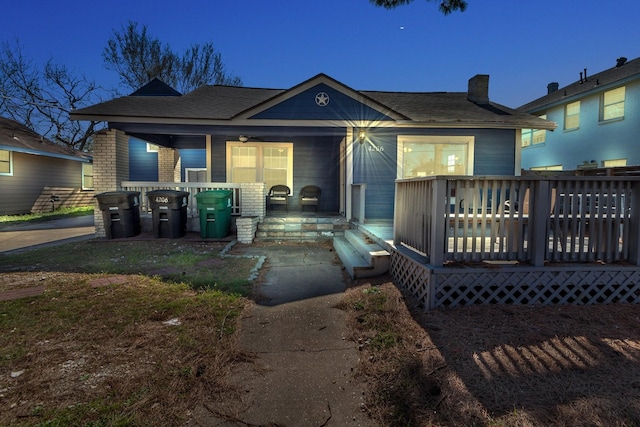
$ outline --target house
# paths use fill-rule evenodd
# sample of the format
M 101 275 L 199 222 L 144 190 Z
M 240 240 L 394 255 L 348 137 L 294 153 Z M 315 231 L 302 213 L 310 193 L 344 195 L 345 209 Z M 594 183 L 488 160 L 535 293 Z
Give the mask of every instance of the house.
M 0 192 L 3 196 L 0 200 L 0 215 L 23 214 L 33 212 L 49 211 L 62 206 L 87 206 L 93 204 L 93 183 L 92 160 L 90 155 L 56 144 L 37 134 L 18 122 L 7 118 L 0 117 Z
M 352 191 L 354 184 L 366 184 L 366 196 L 363 208 L 366 219 L 392 219 L 395 178 L 437 175 L 518 175 L 520 170 L 520 132 L 522 128 L 555 129 L 554 123 L 489 101 L 489 75 L 478 75 L 469 80 L 468 92 L 388 92 L 355 90 L 324 74 L 320 74 L 289 89 L 275 89 L 217 86 L 204 86 L 182 95 L 156 79 L 133 94 L 74 111 L 72 119 L 107 121 L 109 128 L 96 142 L 102 141 L 114 150 L 112 155 L 123 160 L 116 168 L 106 168 L 103 173 L 111 175 L 102 181 L 98 150 L 94 153 L 96 164 L 96 192 L 120 189 L 120 183 L 157 166 L 154 162 L 132 165 L 137 160 L 130 153 L 129 141 L 145 141 L 160 147 L 158 181 L 185 181 L 188 171 L 182 165 L 189 150 L 197 150 L 204 168 L 196 168 L 206 182 L 233 183 L 264 182 L 265 193 L 272 185 L 283 184 L 290 187 L 294 196 L 306 185 L 316 185 L 322 189 L 319 211 L 340 213 L 350 219 L 353 215 Z M 298 209 L 296 196 L 292 198 L 292 209 Z
M 580 71 L 578 80 L 564 87 L 555 82 L 548 84 L 546 95 L 522 106 L 517 110 L 541 117 L 560 124 L 557 132 L 548 132 L 542 129 L 524 129 L 522 136 L 522 169 L 541 170 L 569 170 L 640 165 L 640 152 L 637 148 L 637 136 L 640 130 L 640 58 L 629 61 L 625 58 L 618 58 L 613 68 L 591 75 L 586 68 Z

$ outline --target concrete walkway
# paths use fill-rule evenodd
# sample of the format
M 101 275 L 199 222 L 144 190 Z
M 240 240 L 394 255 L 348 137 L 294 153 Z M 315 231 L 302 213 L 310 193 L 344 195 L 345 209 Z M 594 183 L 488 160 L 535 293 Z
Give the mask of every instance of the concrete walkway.
M 40 247 L 48 245 L 64 243 L 76 240 L 91 239 L 95 236 L 94 219 L 93 215 L 84 215 L 82 216 L 46 221 L 24 225 L 15 225 L 4 227 L 0 229 L 0 253 L 8 253 Z
M 330 244 L 272 244 L 261 246 L 243 246 L 233 251 L 237 254 L 266 256 L 263 282 L 259 288 L 260 296 L 241 323 L 240 343 L 241 349 L 256 356 L 256 360 L 242 365 L 232 376 L 232 383 L 241 391 L 239 395 L 225 402 L 209 402 L 194 414 L 193 425 L 206 426 L 375 426 L 360 409 L 364 399 L 364 388 L 353 377 L 358 361 L 358 353 L 355 343 L 346 339 L 345 312 L 334 307 L 340 302 L 346 286 L 341 266 Z

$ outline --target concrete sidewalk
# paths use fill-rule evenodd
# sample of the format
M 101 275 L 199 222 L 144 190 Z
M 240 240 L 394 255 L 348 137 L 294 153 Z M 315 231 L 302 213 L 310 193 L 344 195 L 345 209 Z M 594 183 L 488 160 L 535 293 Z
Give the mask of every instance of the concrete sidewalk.
M 93 214 L 40 222 L 23 225 L 15 225 L 4 227 L 0 230 L 0 253 L 9 253 L 21 251 L 54 244 L 64 243 L 77 240 L 90 239 L 95 236 L 94 219 Z
M 265 256 L 264 277 L 259 289 L 260 296 L 241 323 L 240 342 L 241 349 L 256 356 L 255 362 L 244 364 L 232 374 L 232 382 L 240 394 L 224 402 L 209 402 L 194 413 L 193 426 L 374 426 L 361 409 L 364 399 L 364 388 L 353 377 L 358 361 L 358 351 L 355 343 L 346 339 L 347 332 L 344 312 L 334 307 L 340 302 L 346 286 L 341 266 L 330 243 L 320 244 L 307 244 L 243 246 L 233 250 L 236 254 Z

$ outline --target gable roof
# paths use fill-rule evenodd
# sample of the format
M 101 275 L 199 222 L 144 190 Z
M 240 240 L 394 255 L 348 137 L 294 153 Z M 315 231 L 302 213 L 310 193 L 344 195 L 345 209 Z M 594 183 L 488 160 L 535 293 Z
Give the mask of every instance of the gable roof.
M 88 162 L 92 158 L 89 154 L 73 149 L 69 147 L 54 143 L 38 134 L 16 121 L 8 118 L 0 117 L 0 149 L 17 152 L 80 161 Z
M 628 62 L 623 62 L 624 58 L 620 58 L 621 64 L 596 74 L 588 76 L 584 79 L 579 80 L 528 103 L 518 108 L 519 111 L 528 112 L 538 112 L 546 108 L 578 99 L 590 94 L 613 88 L 626 82 L 631 80 L 640 79 L 640 57 Z
M 338 93 L 358 102 L 371 111 L 376 111 L 393 121 L 389 125 L 410 126 L 479 127 L 556 129 L 555 123 L 492 102 L 478 103 L 470 101 L 466 92 L 399 92 L 357 91 L 322 73 L 289 89 L 272 89 L 211 85 L 203 86 L 182 96 L 127 96 L 73 111 L 70 117 L 75 120 L 91 120 L 127 123 L 146 123 L 251 125 L 260 121 L 255 119 L 269 109 L 282 104 L 320 85 L 326 85 Z M 345 116 L 343 124 L 353 123 L 351 118 Z M 336 121 L 332 120 L 327 125 L 336 126 Z M 266 125 L 263 119 L 261 125 Z

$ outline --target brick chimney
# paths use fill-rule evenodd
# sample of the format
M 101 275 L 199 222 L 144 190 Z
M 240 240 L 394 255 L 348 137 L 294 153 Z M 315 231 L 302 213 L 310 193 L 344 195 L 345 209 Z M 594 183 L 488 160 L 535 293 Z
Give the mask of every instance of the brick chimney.
M 468 90 L 467 99 L 475 103 L 482 104 L 489 104 L 489 75 L 483 75 L 479 74 L 469 79 L 468 84 Z

